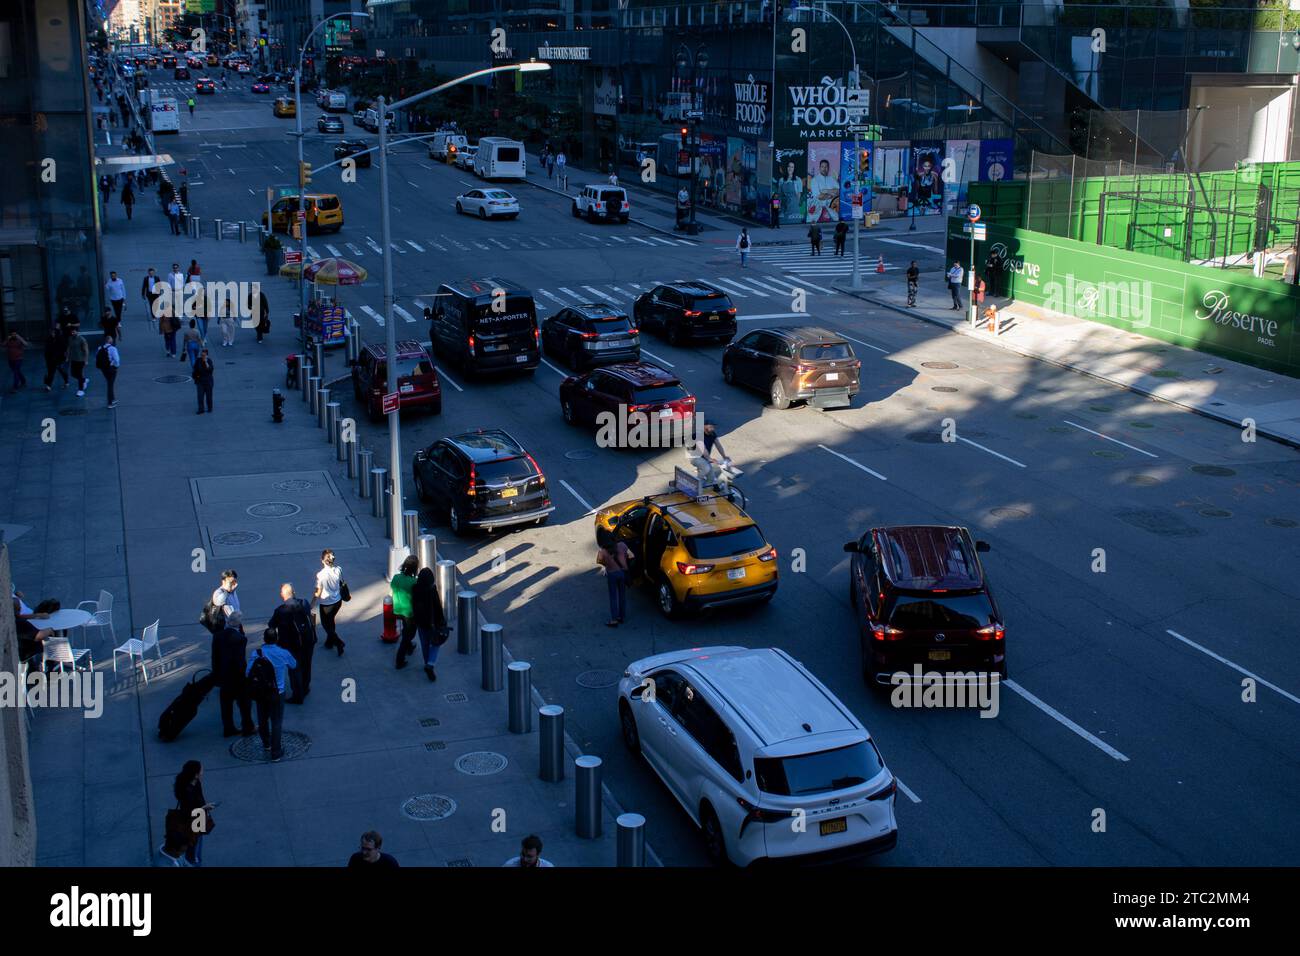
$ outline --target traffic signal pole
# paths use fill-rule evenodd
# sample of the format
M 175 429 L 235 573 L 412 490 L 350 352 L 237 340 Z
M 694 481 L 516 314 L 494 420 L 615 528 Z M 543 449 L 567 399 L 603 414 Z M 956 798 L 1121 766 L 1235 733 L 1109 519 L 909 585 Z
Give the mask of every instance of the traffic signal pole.
M 299 187 L 297 207 L 294 213 L 293 225 L 301 222 L 300 235 L 300 247 L 301 253 L 299 278 L 300 300 L 300 341 L 305 347 L 306 337 L 307 293 L 305 276 L 306 258 L 305 184 L 303 175 L 304 163 L 302 117 L 301 99 L 300 95 L 302 60 L 300 56 L 298 71 L 295 74 L 295 109 Z M 292 237 L 293 224 L 289 231 Z M 316 374 L 320 375 L 320 370 L 315 370 Z

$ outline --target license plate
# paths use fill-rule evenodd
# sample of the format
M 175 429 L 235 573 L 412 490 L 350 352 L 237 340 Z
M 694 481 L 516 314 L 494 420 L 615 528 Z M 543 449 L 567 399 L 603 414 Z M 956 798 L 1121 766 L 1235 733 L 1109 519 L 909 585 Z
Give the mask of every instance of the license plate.
M 839 373 L 826 373 L 824 378 L 828 381 L 838 381 L 840 376 L 839 377 Z
M 847 818 L 837 818 L 819 822 L 820 835 L 824 836 L 839 833 L 847 832 Z
M 721 317 L 715 313 L 709 315 L 709 321 L 718 321 Z
M 666 408 L 660 410 L 658 414 L 660 418 L 667 418 L 672 416 L 673 412 L 672 408 Z
M 728 570 L 727 575 L 728 579 L 737 580 L 742 579 L 746 577 L 746 569 L 742 567 Z
M 520 491 L 516 488 L 506 488 L 501 490 L 501 496 L 504 498 L 516 497 Z
M 930 651 L 928 654 L 928 659 L 932 661 L 946 661 L 951 659 L 952 652 L 948 650 L 943 650 L 941 651 Z
M 399 386 L 399 391 L 402 393 L 409 393 L 414 392 L 415 388 L 413 384 L 404 384 Z
M 523 363 L 527 361 L 527 355 L 520 355 L 515 358 L 516 363 Z

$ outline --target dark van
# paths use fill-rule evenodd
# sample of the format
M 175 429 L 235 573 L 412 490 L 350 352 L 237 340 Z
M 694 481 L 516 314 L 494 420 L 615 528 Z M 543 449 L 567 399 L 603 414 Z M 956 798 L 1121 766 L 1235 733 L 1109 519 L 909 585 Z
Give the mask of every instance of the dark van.
M 503 372 L 511 370 L 535 371 L 540 362 L 540 339 L 535 303 L 530 291 L 511 283 L 488 279 L 444 283 L 438 290 L 430 330 L 431 342 L 435 351 L 468 372 Z

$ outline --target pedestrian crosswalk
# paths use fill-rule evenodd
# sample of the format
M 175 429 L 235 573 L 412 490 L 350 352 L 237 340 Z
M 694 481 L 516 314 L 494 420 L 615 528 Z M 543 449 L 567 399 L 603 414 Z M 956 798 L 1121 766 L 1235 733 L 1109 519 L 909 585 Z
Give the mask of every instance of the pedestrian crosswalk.
M 596 235 L 589 232 L 563 235 L 531 236 L 502 235 L 476 238 L 470 236 L 426 235 L 396 240 L 390 245 L 394 254 L 405 255 L 412 253 L 447 253 L 453 250 L 466 252 L 537 251 L 569 249 L 631 248 L 697 247 L 698 243 L 692 240 L 660 236 L 636 236 Z M 384 254 L 383 245 L 372 236 L 361 236 L 355 240 L 323 245 L 331 256 L 349 255 L 353 257 Z M 315 257 L 316 253 L 309 248 L 309 254 Z
M 750 255 L 754 260 L 800 276 L 831 279 L 848 277 L 853 274 L 854 262 L 851 249 L 847 249 L 843 256 L 833 256 L 833 244 L 824 242 L 821 255 L 812 256 L 807 245 L 786 246 L 754 250 Z M 863 276 L 879 272 L 879 254 L 873 255 L 862 253 L 860 260 L 860 271 Z M 902 270 L 903 265 L 885 262 L 883 269 L 887 272 Z

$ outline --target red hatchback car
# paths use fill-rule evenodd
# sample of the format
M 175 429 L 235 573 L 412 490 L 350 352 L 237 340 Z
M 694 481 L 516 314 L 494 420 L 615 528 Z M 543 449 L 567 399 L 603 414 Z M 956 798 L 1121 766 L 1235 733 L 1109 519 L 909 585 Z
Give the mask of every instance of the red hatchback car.
M 414 408 L 425 410 L 432 414 L 441 414 L 441 389 L 436 370 L 427 352 L 418 341 L 408 340 L 397 343 L 396 382 L 399 410 Z M 370 344 L 362 349 L 358 362 L 352 368 L 352 378 L 356 400 L 362 404 L 371 420 L 376 421 L 383 417 L 383 399 L 388 387 L 386 345 Z
M 640 447 L 641 441 L 634 437 L 639 429 L 649 442 L 649 430 L 670 427 L 674 433 L 689 437 L 695 412 L 696 399 L 673 374 L 651 363 L 634 362 L 608 365 L 583 374 L 567 377 L 560 387 L 561 410 L 566 422 L 573 425 L 592 425 L 600 428 L 603 435 L 612 426 L 619 438 L 607 443 L 619 447 Z

